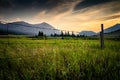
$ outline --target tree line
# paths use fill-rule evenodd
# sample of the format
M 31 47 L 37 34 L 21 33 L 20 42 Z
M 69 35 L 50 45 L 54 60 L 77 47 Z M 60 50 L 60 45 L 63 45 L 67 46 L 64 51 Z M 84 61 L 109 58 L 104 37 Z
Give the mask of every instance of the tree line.
M 74 32 L 69 33 L 71 32 L 67 31 L 69 32 L 64 32 L 62 30 L 60 34 L 55 33 L 50 35 L 52 37 L 63 37 L 61 38 L 68 37 L 87 37 L 84 35 L 78 35 L 80 34 L 76 35 L 75 34 Z M 41 31 L 39 31 L 38 34 L 38 36 L 47 36 Z

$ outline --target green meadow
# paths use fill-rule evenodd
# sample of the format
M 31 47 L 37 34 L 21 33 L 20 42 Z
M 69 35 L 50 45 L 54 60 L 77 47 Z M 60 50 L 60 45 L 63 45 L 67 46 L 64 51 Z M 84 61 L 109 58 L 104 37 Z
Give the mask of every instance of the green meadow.
M 68 40 L 63 39 L 55 39 L 41 40 L 37 40 L 30 38 L 26 38 L 22 37 L 24 38 L 0 38 L 0 80 L 120 80 L 120 41 L 106 40 L 105 41 L 105 49 L 101 49 L 100 46 L 100 41 L 98 40 L 87 40 L 75 39 L 77 40 L 72 39 Z

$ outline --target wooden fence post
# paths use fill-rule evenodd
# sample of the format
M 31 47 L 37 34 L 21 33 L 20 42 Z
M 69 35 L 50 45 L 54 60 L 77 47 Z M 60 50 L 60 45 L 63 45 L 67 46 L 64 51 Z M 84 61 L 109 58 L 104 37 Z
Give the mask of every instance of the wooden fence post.
M 104 49 L 105 45 L 104 47 L 104 29 L 103 31 L 104 27 L 102 23 L 101 26 L 100 39 L 101 49 Z

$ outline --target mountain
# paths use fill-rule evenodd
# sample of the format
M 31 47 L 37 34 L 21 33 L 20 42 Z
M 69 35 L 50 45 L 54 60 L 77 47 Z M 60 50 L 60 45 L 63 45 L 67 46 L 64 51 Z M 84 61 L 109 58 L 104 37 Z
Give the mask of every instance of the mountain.
M 60 31 L 56 29 L 51 25 L 45 22 L 44 22 L 40 24 L 34 24 L 35 27 L 39 27 L 41 29 L 39 30 L 45 33 L 45 34 L 50 35 L 56 33 L 56 34 L 60 34 Z
M 116 38 L 120 38 L 120 24 L 115 24 L 117 25 L 113 25 L 113 26 L 106 29 L 104 29 L 104 36 L 110 38 L 111 37 Z
M 23 21 L 18 21 L 20 22 L 16 22 L 4 24 L 1 23 L 0 26 L 0 34 L 7 34 L 7 33 L 11 34 L 26 35 L 38 35 L 39 30 L 40 31 L 47 35 L 52 35 L 50 34 L 58 33 L 59 35 L 60 31 L 56 29 L 51 25 L 47 23 L 44 22 L 40 24 L 30 24 Z
M 119 30 L 113 31 L 109 33 L 104 33 L 104 36 L 107 37 L 120 38 L 120 28 Z
M 120 24 L 115 24 L 117 25 L 114 25 L 106 29 L 104 29 L 104 36 L 107 38 L 112 38 L 110 37 L 115 38 L 120 38 Z M 99 33 L 95 36 L 100 36 L 100 31 Z
M 104 33 L 109 33 L 114 32 L 118 30 L 120 30 L 120 24 L 117 24 L 104 30 Z
M 34 24 L 34 26 L 42 28 L 53 29 L 55 29 L 53 26 L 45 22 L 44 22 L 40 24 Z
M 91 36 L 96 35 L 96 33 L 92 31 L 82 31 L 78 34 L 80 35 Z

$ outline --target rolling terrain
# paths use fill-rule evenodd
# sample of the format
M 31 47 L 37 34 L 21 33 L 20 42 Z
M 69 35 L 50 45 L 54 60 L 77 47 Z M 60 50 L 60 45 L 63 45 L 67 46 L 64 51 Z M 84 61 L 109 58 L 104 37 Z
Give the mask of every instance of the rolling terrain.
M 0 26 L 0 34 L 7 34 L 8 32 L 8 34 L 23 35 L 38 35 L 39 31 L 44 33 L 46 35 L 50 35 L 55 33 L 60 34 L 60 31 L 56 29 L 52 26 L 49 24 L 44 22 L 39 24 L 31 24 L 21 21 L 20 22 L 16 22 L 4 24 L 1 23 Z

